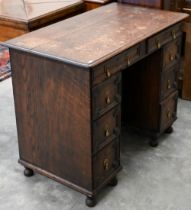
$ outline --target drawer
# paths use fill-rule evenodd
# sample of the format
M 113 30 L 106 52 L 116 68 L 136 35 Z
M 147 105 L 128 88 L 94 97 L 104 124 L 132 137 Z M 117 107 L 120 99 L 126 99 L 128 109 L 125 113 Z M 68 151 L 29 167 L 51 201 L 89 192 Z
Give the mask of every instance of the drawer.
M 106 144 L 120 135 L 121 119 L 121 109 L 119 105 L 118 107 L 113 109 L 101 117 L 100 119 L 93 122 L 93 149 L 94 153 L 99 150 Z
M 112 77 L 108 80 L 98 85 L 92 89 L 93 105 L 93 119 L 95 120 L 106 112 L 108 111 L 121 102 L 121 73 L 118 73 L 118 74 Z
M 161 48 L 164 45 L 173 40 L 175 40 L 180 36 L 182 35 L 182 24 L 180 23 L 178 24 L 177 24 L 173 26 L 154 36 L 149 39 L 148 40 L 148 53 L 150 53 L 156 50 Z
M 163 51 L 163 70 L 165 70 L 176 64 L 180 61 L 181 51 L 181 37 L 178 38 L 178 39 L 164 46 Z
M 163 131 L 172 125 L 172 123 L 178 118 L 176 117 L 177 111 L 177 104 L 178 96 L 178 92 L 175 92 L 171 94 L 166 100 L 161 103 L 161 124 L 160 128 L 162 132 Z
M 161 99 L 163 99 L 167 97 L 171 93 L 177 90 L 177 86 L 178 72 L 178 66 L 176 66 L 169 69 L 169 70 L 162 73 L 161 86 Z
M 93 76 L 92 81 L 93 79 L 93 85 L 99 84 L 99 83 L 104 81 L 104 80 L 108 79 L 114 74 L 124 69 L 141 59 L 145 54 L 145 42 L 139 44 L 116 56 L 112 59 L 98 66 L 93 69 Z
M 101 150 L 93 159 L 93 168 L 94 184 L 94 188 L 98 187 L 101 184 L 116 170 L 120 167 L 119 147 L 119 140 L 117 139 L 113 141 L 112 142 Z

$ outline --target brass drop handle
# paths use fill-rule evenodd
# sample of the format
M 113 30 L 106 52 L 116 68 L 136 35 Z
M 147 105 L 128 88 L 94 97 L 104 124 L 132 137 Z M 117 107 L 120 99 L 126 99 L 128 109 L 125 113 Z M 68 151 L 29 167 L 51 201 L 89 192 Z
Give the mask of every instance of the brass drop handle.
M 128 56 L 127 61 L 128 65 L 131 65 L 131 60 Z
M 161 45 L 159 40 L 156 40 L 156 44 L 158 49 L 160 49 Z
M 170 58 L 170 61 L 173 61 L 175 58 L 175 56 L 171 54 L 169 58 Z
M 168 110 L 167 115 L 167 116 L 169 120 L 172 116 L 171 112 L 169 111 Z
M 104 170 L 107 171 L 109 170 L 109 159 L 104 159 L 103 166 L 104 166 Z
M 176 38 L 176 32 L 174 31 L 172 31 L 172 36 L 175 41 Z
M 105 135 L 107 138 L 110 134 L 108 127 L 105 131 Z
M 106 70 L 106 74 L 107 78 L 110 78 L 111 76 L 111 74 L 109 70 L 107 68 Z
M 167 89 L 171 89 L 172 85 L 171 87 L 171 81 L 169 79 L 167 82 Z
M 109 104 L 111 103 L 110 97 L 108 95 L 106 98 L 106 103 Z

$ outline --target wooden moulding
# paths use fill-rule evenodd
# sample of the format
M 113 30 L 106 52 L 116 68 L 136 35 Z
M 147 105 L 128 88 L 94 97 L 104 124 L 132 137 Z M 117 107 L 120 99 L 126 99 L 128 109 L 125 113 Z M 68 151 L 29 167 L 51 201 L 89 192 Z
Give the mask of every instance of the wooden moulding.
M 34 165 L 23 160 L 19 159 L 18 162 L 25 167 L 32 169 L 35 172 L 39 174 L 47 177 L 64 185 L 81 193 L 87 196 L 96 196 L 102 188 L 106 186 L 113 177 L 115 177 L 122 168 L 121 166 L 111 174 L 109 176 L 101 185 L 92 192 L 87 190 L 86 189 L 74 184 L 71 182 L 57 176 L 53 174 L 52 173 L 42 169 Z

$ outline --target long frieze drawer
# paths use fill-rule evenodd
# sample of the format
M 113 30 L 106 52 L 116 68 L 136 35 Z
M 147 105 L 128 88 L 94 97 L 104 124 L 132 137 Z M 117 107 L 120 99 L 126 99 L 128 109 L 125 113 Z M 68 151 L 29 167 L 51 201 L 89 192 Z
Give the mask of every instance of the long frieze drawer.
M 163 70 L 165 70 L 172 66 L 180 61 L 181 51 L 181 35 L 180 37 L 175 40 L 176 41 L 171 42 L 164 46 L 163 51 Z
M 93 105 L 93 118 L 94 120 L 98 118 L 105 113 L 114 107 L 121 102 L 121 73 L 118 73 L 118 74 L 112 77 L 108 80 L 98 85 L 92 89 Z
M 96 188 L 101 184 L 116 170 L 120 167 L 120 163 L 119 146 L 119 139 L 115 139 L 115 140 L 101 150 L 93 159 L 93 168 L 94 184 L 94 188 Z
M 171 67 L 169 70 L 162 73 L 161 88 L 161 99 L 164 99 L 165 98 L 173 92 L 177 90 L 177 84 L 178 70 L 178 66 L 173 66 L 175 67 Z
M 121 115 L 121 108 L 122 107 L 118 106 L 117 107 L 113 109 L 104 115 L 99 119 L 93 122 L 93 149 L 94 153 L 98 151 L 105 145 L 120 135 Z
M 150 53 L 156 50 L 161 48 L 164 45 L 173 40 L 175 40 L 180 36 L 182 35 L 182 24 L 180 23 L 174 26 L 169 28 L 162 32 L 152 37 L 148 40 L 148 46 L 147 44 L 148 49 L 147 49 L 149 54 Z
M 161 122 L 161 131 L 163 131 L 172 125 L 172 123 L 178 118 L 176 117 L 177 111 L 177 104 L 178 96 L 178 92 L 175 92 L 171 94 L 166 100 L 161 103 L 161 119 L 160 124 Z
M 93 71 L 92 77 L 93 85 L 95 85 L 99 83 L 104 81 L 104 80 L 108 79 L 114 74 L 126 68 L 139 60 L 144 56 L 145 56 L 145 42 L 143 42 L 139 44 L 116 56 L 111 60 L 106 61 L 106 62 L 101 64 L 97 67 L 94 68 Z

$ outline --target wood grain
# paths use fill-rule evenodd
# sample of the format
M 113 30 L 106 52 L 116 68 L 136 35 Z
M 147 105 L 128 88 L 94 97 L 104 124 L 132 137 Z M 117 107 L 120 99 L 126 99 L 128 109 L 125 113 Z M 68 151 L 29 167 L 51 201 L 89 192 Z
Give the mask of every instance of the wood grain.
M 138 43 L 156 33 L 163 30 L 187 17 L 187 15 L 185 14 L 157 10 L 132 6 L 116 3 L 112 3 L 105 6 L 66 20 L 47 27 L 7 42 L 7 46 L 25 49 L 35 53 L 35 52 L 48 55 L 49 57 L 58 58 L 65 61 L 71 61 L 79 64 L 83 64 L 88 66 L 92 66 L 104 61 Z M 80 22 L 84 23 L 82 27 L 77 27 Z M 127 19 L 133 19 L 133 21 L 127 21 Z
M 11 49 L 11 60 L 13 75 L 13 84 L 15 103 L 18 131 L 20 154 L 21 159 L 60 177 L 88 190 L 92 190 L 91 178 L 92 180 L 91 161 L 91 131 L 90 98 L 89 73 L 73 67 L 72 71 L 70 66 L 26 53 L 22 53 Z

